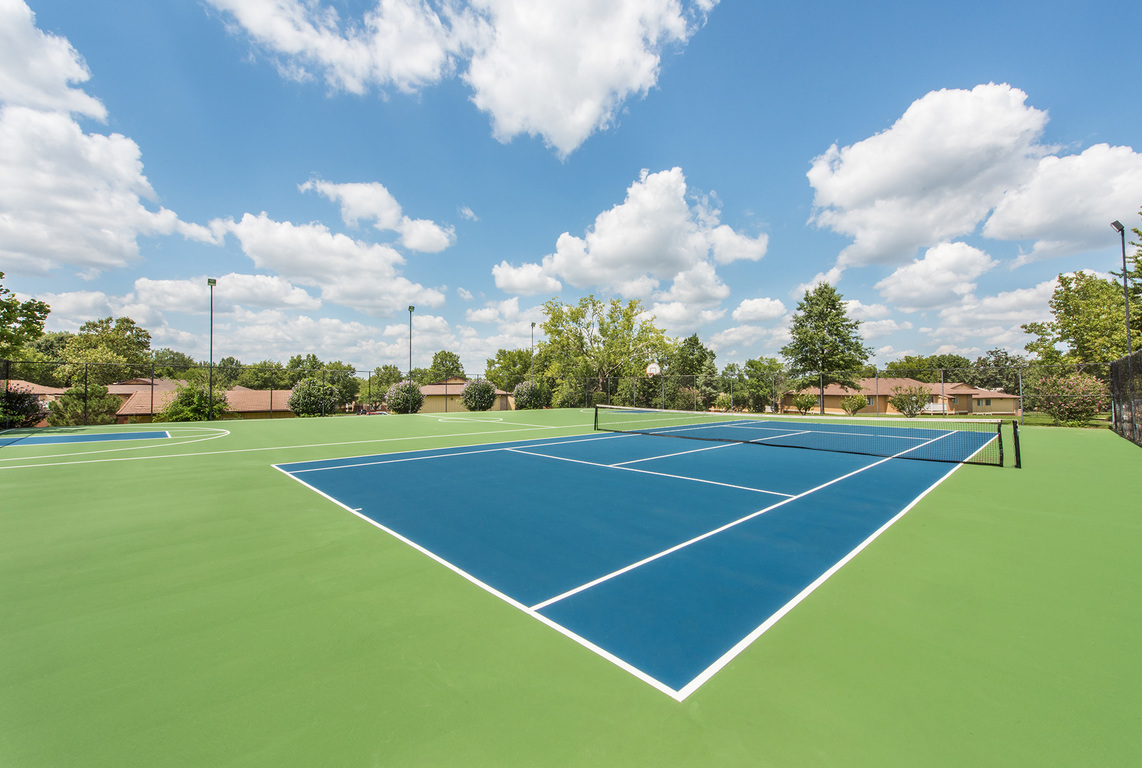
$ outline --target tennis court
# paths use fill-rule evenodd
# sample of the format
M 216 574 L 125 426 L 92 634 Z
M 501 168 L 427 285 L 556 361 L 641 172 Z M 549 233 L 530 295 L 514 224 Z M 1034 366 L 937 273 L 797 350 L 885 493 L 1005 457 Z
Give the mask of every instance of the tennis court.
M 745 420 L 693 425 L 699 414 L 665 414 L 670 424 L 662 427 L 663 413 L 615 410 L 620 419 L 652 417 L 669 436 L 700 436 L 700 441 L 664 439 L 639 421 L 640 432 L 545 440 L 278 465 L 278 469 L 345 508 L 397 536 L 479 585 L 678 699 L 684 699 L 949 473 L 947 465 L 903 460 L 904 455 L 935 458 L 934 446 L 945 446 L 947 461 L 966 461 L 995 439 L 995 433 L 861 425 L 859 429 L 799 422 L 794 425 Z M 893 452 L 883 459 L 822 450 L 839 439 L 852 450 L 858 437 L 875 453 L 887 441 Z M 760 450 L 752 441 L 789 441 L 816 451 Z
M 15 766 L 567 765 L 907 766 L 1128 764 L 1139 751 L 1138 572 L 1137 447 L 1104 430 L 1029 429 L 1023 436 L 1026 469 L 965 465 L 809 450 L 594 431 L 593 412 L 554 410 L 459 416 L 358 417 L 95 427 L 71 435 L 169 433 L 170 437 L 0 446 L 0 764 Z

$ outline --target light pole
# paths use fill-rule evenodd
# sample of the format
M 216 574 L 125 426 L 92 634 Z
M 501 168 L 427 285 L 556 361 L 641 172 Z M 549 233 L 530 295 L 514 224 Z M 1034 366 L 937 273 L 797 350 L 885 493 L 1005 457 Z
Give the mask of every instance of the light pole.
M 534 354 L 534 331 L 536 324 L 535 322 L 531 322 L 530 327 L 531 325 L 531 350 L 533 356 Z
M 1127 278 L 1126 253 L 1125 242 L 1125 229 L 1121 222 L 1115 220 L 1110 225 L 1120 234 L 1122 258 L 1124 300 L 1126 313 L 1126 323 L 1127 355 L 1132 354 L 1132 346 L 1130 328 L 1130 315 L 1129 296 Z
M 210 349 L 209 356 L 209 403 L 208 420 L 212 420 L 213 416 L 213 386 L 212 382 L 213 366 L 213 294 L 216 281 L 214 278 L 208 278 L 207 283 L 210 289 L 210 340 L 209 345 Z
M 409 322 L 409 380 L 412 380 L 412 340 L 413 318 L 413 313 L 415 309 L 415 305 L 409 305 L 408 309 L 410 317 Z

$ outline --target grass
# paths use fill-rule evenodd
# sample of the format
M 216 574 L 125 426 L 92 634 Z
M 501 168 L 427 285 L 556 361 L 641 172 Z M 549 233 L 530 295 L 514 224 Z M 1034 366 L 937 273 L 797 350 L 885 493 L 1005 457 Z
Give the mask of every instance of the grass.
M 1135 491 L 1142 450 L 1106 430 L 1024 429 L 1024 470 L 963 467 L 683 704 L 677 703 L 268 467 L 271 463 L 589 431 L 589 415 L 575 411 L 505 413 L 500 435 L 477 423 L 416 416 L 225 422 L 229 435 L 213 440 L 144 451 L 105 453 L 106 444 L 67 450 L 82 455 L 53 461 L 62 448 L 0 449 L 0 765 L 6 766 L 561 766 L 799 766 L 1128 765 L 1142 750 L 1139 656 L 1142 530 Z M 22 465 L 110 458 L 132 460 L 17 468 Z

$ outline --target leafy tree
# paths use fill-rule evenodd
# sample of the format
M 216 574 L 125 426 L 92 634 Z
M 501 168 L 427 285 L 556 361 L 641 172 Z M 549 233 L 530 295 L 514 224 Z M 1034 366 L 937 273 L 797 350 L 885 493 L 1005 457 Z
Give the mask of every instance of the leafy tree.
M 67 354 L 67 363 L 59 367 L 56 374 L 61 380 L 72 386 L 101 386 L 129 378 L 133 375 L 133 368 L 126 359 L 109 348 L 101 346 L 72 348 L 70 342 Z
M 311 375 L 301 380 L 295 385 L 288 401 L 288 406 L 290 410 L 299 416 L 321 416 L 335 412 L 339 403 L 340 393 L 336 386 L 327 382 L 323 382 L 319 375 Z
M 15 361 L 11 363 L 9 376 L 13 379 L 18 379 L 46 386 L 58 387 L 63 386 L 67 383 L 60 377 L 62 365 L 53 358 L 41 353 L 33 343 L 15 352 L 13 356 Z
M 819 400 L 818 396 L 806 392 L 795 394 L 793 400 L 793 406 L 801 415 L 805 415 L 811 410 L 818 405 Z
M 286 389 L 290 387 L 291 374 L 287 374 L 281 362 L 267 360 L 243 367 L 235 383 L 239 386 L 257 390 Z
M 0 390 L 0 426 L 5 429 L 22 429 L 34 426 L 42 420 L 44 416 L 40 403 L 36 395 L 27 389 L 13 385 L 5 390 Z
M 1086 272 L 1078 272 L 1071 275 L 1063 274 L 1058 275 L 1058 284 L 1049 303 L 1054 319 L 1046 323 L 1029 323 L 1021 326 L 1025 332 L 1038 337 L 1024 347 L 1045 363 L 1107 363 L 1124 355 L 1126 350 L 1125 309 L 1121 285 Z M 1064 344 L 1067 350 L 1061 353 L 1057 344 Z
M 972 364 L 968 358 L 954 354 L 943 354 L 941 355 L 919 356 L 909 355 L 900 360 L 888 363 L 885 368 L 885 373 L 890 376 L 911 378 L 926 383 L 941 383 L 941 371 L 945 372 L 943 382 L 954 381 L 962 377 Z
M 551 299 L 542 306 L 546 320 L 541 324 L 547 340 L 538 345 L 537 355 L 545 362 L 539 374 L 563 381 L 555 402 L 560 407 L 583 404 L 585 389 L 582 385 L 584 379 L 594 379 L 596 391 L 605 391 L 607 378 L 626 376 L 643 376 L 648 362 L 666 363 L 671 347 L 663 331 L 654 325 L 654 318 L 646 313 L 639 300 L 630 300 L 625 305 L 615 298 L 605 303 L 591 295 L 580 299 L 576 305 L 564 304 L 557 299 Z
M 676 346 L 665 370 L 666 375 L 673 376 L 693 377 L 692 380 L 683 382 L 687 393 L 680 393 L 681 398 L 677 405 L 693 407 L 694 393 L 701 409 L 708 409 L 714 402 L 720 388 L 716 366 L 714 362 L 716 355 L 701 342 L 696 333 L 685 339 Z
M 303 379 L 318 371 L 323 367 L 323 362 L 315 355 L 310 353 L 304 356 L 295 355 L 290 358 L 285 367 L 285 388 L 291 388 Z
M 868 399 L 865 395 L 854 394 L 843 398 L 841 404 L 843 409 L 848 415 L 853 416 L 868 405 Z
M 389 388 L 385 399 L 390 411 L 394 413 L 417 413 L 423 405 L 424 397 L 419 385 L 415 381 L 406 380 L 394 384 Z
M 493 383 L 485 379 L 476 379 L 468 380 L 463 389 L 461 395 L 461 402 L 468 411 L 486 411 L 491 409 L 495 403 L 496 397 L 496 388 Z
M 930 401 L 931 395 L 927 388 L 921 386 L 892 388 L 892 394 L 887 401 L 898 411 L 907 417 L 913 418 L 919 415 Z
M 105 384 L 137 376 L 149 376 L 151 359 L 150 348 L 150 333 L 129 317 L 107 318 L 86 322 L 80 328 L 78 333 L 68 339 L 64 348 L 64 357 L 68 364 L 62 367 L 58 376 L 72 384 L 83 382 Z
M 25 345 L 25 350 L 32 350 L 42 355 L 44 359 L 58 361 L 63 360 L 67 342 L 74 334 L 64 331 L 59 332 L 46 332 Z
M 413 368 L 406 379 L 412 381 L 421 386 L 432 383 L 439 380 L 433 379 L 430 369 L 422 368 Z
M 501 348 L 496 353 L 494 357 L 486 360 L 485 373 L 486 377 L 498 388 L 505 391 L 513 391 L 518 384 L 526 379 L 531 368 L 533 354 L 527 349 L 506 350 Z
M 240 376 L 243 367 L 241 362 L 236 358 L 232 356 L 227 356 L 215 364 L 213 374 L 213 381 L 215 386 L 224 390 L 228 389 L 236 384 Z
M 118 409 L 123 403 L 119 397 L 109 394 L 107 388 L 101 385 L 91 385 L 86 388 L 82 386 L 76 386 L 67 390 L 49 405 L 48 424 L 54 427 L 62 426 L 93 425 L 114 423 Z
M 0 358 L 11 358 L 14 352 L 43 334 L 43 326 L 50 309 L 49 305 L 41 301 L 30 299 L 20 302 L 12 292 L 0 284 Z M 0 282 L 4 277 L 4 273 L 0 271 Z
M 514 389 L 513 394 L 516 410 L 543 408 L 551 403 L 551 394 L 549 389 L 545 389 L 543 384 L 532 381 L 522 381 Z
M 402 379 L 401 371 L 396 365 L 386 364 L 376 368 L 373 374 L 373 387 L 383 392 L 388 389 L 391 385 L 396 383 Z
M 458 354 L 445 350 L 441 350 L 434 354 L 429 371 L 429 383 L 433 383 L 456 377 L 465 378 L 464 369 Z
M 337 406 L 343 407 L 352 403 L 356 400 L 360 390 L 361 381 L 355 375 L 355 370 L 351 365 L 338 361 L 326 363 L 322 376 L 325 381 L 337 389 Z
M 1040 376 L 1031 382 L 1032 398 L 1037 409 L 1048 413 L 1056 422 L 1068 426 L 1085 426 L 1096 414 L 1109 408 L 1109 394 L 1107 384 L 1092 375 L 1079 372 Z
M 1003 349 L 995 348 L 976 359 L 964 381 L 974 387 L 1014 394 L 1019 393 L 1020 369 L 1025 367 L 1027 363 L 1026 359 L 1019 355 L 1013 355 Z
M 749 406 L 751 411 L 762 412 L 767 405 L 776 411 L 780 409 L 780 403 L 787 380 L 786 370 L 783 364 L 775 358 L 764 357 L 746 361 L 744 368 Z
M 184 379 L 190 369 L 198 365 L 194 359 L 184 353 L 176 351 L 170 348 L 160 348 L 152 352 L 152 360 L 156 377 L 170 379 Z
M 201 383 L 188 383 L 188 385 L 177 387 L 175 398 L 161 411 L 154 416 L 156 422 L 176 422 L 199 421 L 222 418 L 230 411 L 224 390 L 216 385 L 212 393 L 208 385 Z
M 859 334 L 860 320 L 849 319 L 842 295 L 831 285 L 821 283 L 806 292 L 792 318 L 791 340 L 780 352 L 789 362 L 791 373 L 795 376 L 815 375 L 820 388 L 820 409 L 824 413 L 824 386 L 830 383 L 837 383 L 858 390 L 857 380 L 859 371 L 873 351 L 864 344 Z

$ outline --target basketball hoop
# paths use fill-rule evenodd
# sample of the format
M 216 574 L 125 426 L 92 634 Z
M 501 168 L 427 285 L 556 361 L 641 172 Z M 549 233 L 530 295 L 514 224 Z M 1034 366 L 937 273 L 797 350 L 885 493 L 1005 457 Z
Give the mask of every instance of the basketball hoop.
M 646 372 L 648 376 L 655 376 L 660 374 L 661 372 L 660 366 L 656 362 L 652 362 L 646 367 Z

